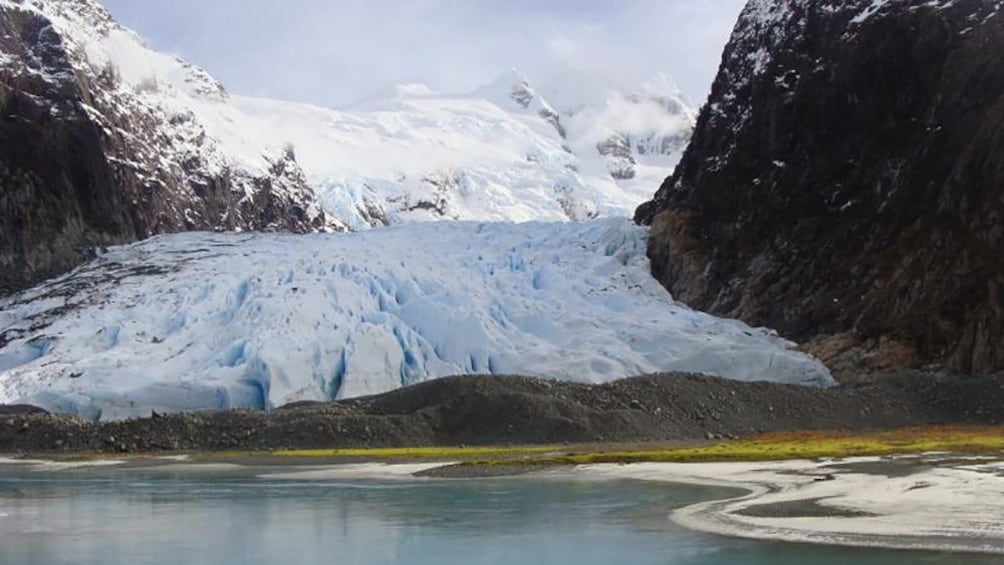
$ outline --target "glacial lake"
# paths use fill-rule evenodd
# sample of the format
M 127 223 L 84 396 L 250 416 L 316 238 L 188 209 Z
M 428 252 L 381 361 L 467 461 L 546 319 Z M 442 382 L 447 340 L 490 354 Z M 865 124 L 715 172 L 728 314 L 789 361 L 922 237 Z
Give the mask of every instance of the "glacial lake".
M 97 564 L 296 564 L 303 563 L 364 564 L 716 564 L 990 564 L 1000 559 L 960 555 L 853 549 L 740 540 L 689 531 L 672 523 L 667 516 L 673 508 L 724 495 L 720 489 L 637 482 L 609 482 L 528 477 L 455 481 L 440 480 L 362 481 L 289 481 L 265 477 L 291 468 L 200 469 L 163 467 L 139 469 L 100 468 L 40 472 L 19 466 L 0 466 L 0 564 Z

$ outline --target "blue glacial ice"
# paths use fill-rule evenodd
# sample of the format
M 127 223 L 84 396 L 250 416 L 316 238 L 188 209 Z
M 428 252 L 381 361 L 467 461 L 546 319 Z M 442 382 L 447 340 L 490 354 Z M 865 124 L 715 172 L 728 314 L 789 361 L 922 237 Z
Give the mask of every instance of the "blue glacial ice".
M 152 411 L 219 409 L 238 407 L 270 408 L 296 400 L 338 399 L 378 393 L 434 378 L 460 374 L 519 374 L 592 383 L 658 371 L 698 372 L 740 380 L 766 380 L 820 386 L 833 384 L 827 368 L 772 332 L 698 312 L 676 302 L 649 274 L 645 230 L 621 218 L 577 223 L 445 223 L 411 224 L 347 235 L 216 234 L 192 233 L 156 237 L 136 244 L 114 248 L 73 273 L 0 301 L 0 334 L 15 337 L 0 350 L 0 402 L 29 402 L 60 411 L 105 420 L 147 415 Z

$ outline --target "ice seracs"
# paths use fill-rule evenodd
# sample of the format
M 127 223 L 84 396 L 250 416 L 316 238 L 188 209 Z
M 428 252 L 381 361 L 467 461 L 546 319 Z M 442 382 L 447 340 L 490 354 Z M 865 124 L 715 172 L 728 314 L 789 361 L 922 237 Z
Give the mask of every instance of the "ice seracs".
M 743 380 L 768 380 L 824 386 L 832 383 L 826 368 L 771 332 L 698 313 L 674 302 L 648 272 L 646 231 L 621 218 L 577 223 L 487 223 L 447 222 L 405 225 L 347 235 L 180 234 L 115 248 L 72 274 L 0 302 L 0 403 L 22 401 L 92 418 L 115 419 L 161 411 L 247 407 L 267 408 L 302 399 L 334 399 L 386 391 L 408 384 L 453 374 L 523 374 L 596 383 L 658 370 L 703 372 Z

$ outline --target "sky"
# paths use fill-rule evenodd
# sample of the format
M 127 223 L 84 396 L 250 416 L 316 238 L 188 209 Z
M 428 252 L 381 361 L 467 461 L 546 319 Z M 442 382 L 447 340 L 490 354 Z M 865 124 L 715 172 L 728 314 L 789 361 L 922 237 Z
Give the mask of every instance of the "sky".
M 718 66 L 721 52 L 745 0 L 106 0 L 102 2 L 121 23 L 137 31 L 154 49 L 172 52 L 206 69 L 237 94 L 301 101 L 336 107 L 351 104 L 397 84 L 420 82 L 439 92 L 466 93 L 515 67 L 538 87 L 567 90 L 600 83 L 613 88 L 643 83 L 662 73 L 672 78 L 695 105 L 704 102 Z M 590 77 L 585 81 L 573 81 L 567 77 Z

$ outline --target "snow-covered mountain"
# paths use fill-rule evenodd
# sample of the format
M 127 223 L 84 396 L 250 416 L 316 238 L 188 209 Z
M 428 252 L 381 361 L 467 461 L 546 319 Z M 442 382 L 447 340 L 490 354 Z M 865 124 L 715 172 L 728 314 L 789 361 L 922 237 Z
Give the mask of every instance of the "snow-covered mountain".
M 383 224 L 441 219 L 497 221 L 555 220 L 560 221 L 630 215 L 674 167 L 690 134 L 695 114 L 674 88 L 667 84 L 662 96 L 640 89 L 640 95 L 609 91 L 598 105 L 561 112 L 535 91 L 529 80 L 512 70 L 490 84 L 466 94 L 440 94 L 421 84 L 402 85 L 341 111 L 285 101 L 235 97 L 234 104 L 246 114 L 247 138 L 288 139 L 327 211 L 353 229 Z
M 334 110 L 299 103 L 232 96 L 205 71 L 176 57 L 150 50 L 135 33 L 118 25 L 94 0 L 0 0 L 13 40 L 4 45 L 0 70 L 10 87 L 27 77 L 77 95 L 48 103 L 55 115 L 74 112 L 95 125 L 116 178 L 135 180 L 135 200 L 150 200 L 166 220 L 135 230 L 148 233 L 198 228 L 259 229 L 267 226 L 345 230 L 416 220 L 449 219 L 506 221 L 581 220 L 599 216 L 630 215 L 673 168 L 696 116 L 669 81 L 630 93 L 593 86 L 593 105 L 556 109 L 514 70 L 469 95 L 438 94 L 421 85 L 403 85 L 346 109 Z M 244 203 L 258 199 L 264 184 L 275 197 L 297 209 L 264 214 Z M 235 206 L 206 204 L 220 192 L 237 194 Z
M 110 419 L 183 409 L 274 406 L 300 399 L 333 399 L 380 392 L 428 379 L 455 374 L 524 374 L 597 383 L 658 370 L 705 372 L 742 380 L 770 380 L 824 386 L 832 383 L 826 368 L 771 332 L 702 314 L 675 303 L 650 274 L 646 255 L 647 231 L 623 218 L 576 223 L 489 223 L 445 222 L 403 225 L 351 234 L 303 235 L 193 233 L 159 237 L 114 249 L 71 274 L 2 301 L 0 309 L 0 402 L 26 401 L 59 411 Z
M 132 241 L 156 233 L 196 229 L 279 229 L 303 232 L 326 229 L 330 226 L 297 164 L 281 145 L 265 146 L 242 138 L 234 125 L 241 120 L 224 89 L 204 71 L 177 58 L 148 50 L 136 35 L 118 25 L 100 5 L 89 0 L 0 0 L 0 169 L 4 185 L 0 198 L 0 291 L 54 274 L 80 263 L 97 246 Z
M 598 186 L 607 186 L 612 178 L 617 188 L 607 190 L 630 202 L 644 197 L 671 172 L 679 161 L 690 137 L 697 114 L 673 81 L 663 74 L 641 84 L 629 86 L 608 84 L 604 78 L 568 71 L 558 85 L 552 84 L 545 94 L 525 77 L 514 71 L 475 92 L 497 103 L 500 107 L 537 116 L 551 124 L 565 142 L 566 149 L 577 157 L 577 170 Z
M 288 139 L 325 209 L 353 230 L 403 222 L 445 219 L 498 221 L 581 220 L 603 215 L 625 215 L 633 199 L 627 199 L 613 182 L 598 183 L 577 173 L 577 160 L 554 129 L 541 118 L 507 112 L 484 98 L 466 95 L 440 95 L 416 84 L 395 89 L 393 94 L 341 111 L 303 104 L 250 98 L 235 98 L 235 104 L 246 116 L 245 124 L 255 129 L 246 135 Z

